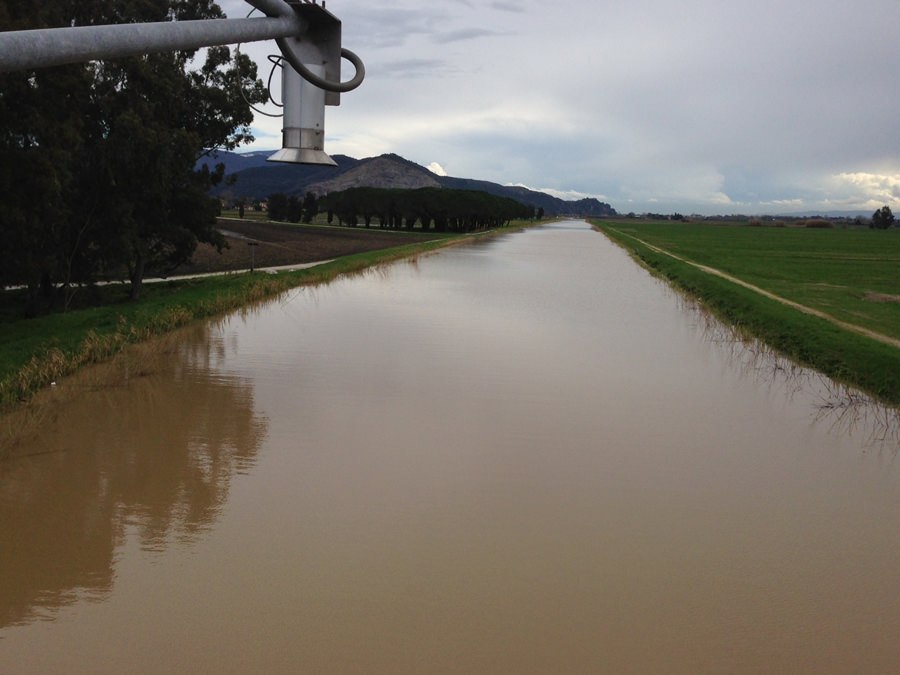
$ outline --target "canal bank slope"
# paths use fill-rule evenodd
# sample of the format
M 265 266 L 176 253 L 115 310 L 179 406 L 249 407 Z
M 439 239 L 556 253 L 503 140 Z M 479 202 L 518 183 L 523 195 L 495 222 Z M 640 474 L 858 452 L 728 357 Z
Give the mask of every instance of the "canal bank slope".
M 801 365 L 813 367 L 836 380 L 859 388 L 889 404 L 900 405 L 900 341 L 860 326 L 841 321 L 825 313 L 781 297 L 713 267 L 702 265 L 650 244 L 607 223 L 591 220 L 593 227 L 627 250 L 647 268 L 701 301 L 722 319 L 736 326 L 748 335 L 761 340 Z
M 36 393 L 83 366 L 107 360 L 131 344 L 144 342 L 179 328 L 195 320 L 216 316 L 273 296 L 296 286 L 325 283 L 340 275 L 354 273 L 370 267 L 420 255 L 442 247 L 531 226 L 531 221 L 516 221 L 506 228 L 483 233 L 460 235 L 422 235 L 339 228 L 319 228 L 261 223 L 227 224 L 232 246 L 241 255 L 252 249 L 258 266 L 307 263 L 311 260 L 332 259 L 315 266 L 274 272 L 246 272 L 248 266 L 226 256 L 216 258 L 201 249 L 193 264 L 177 271 L 188 275 L 218 271 L 232 272 L 210 277 L 173 279 L 145 286 L 144 297 L 140 302 L 127 302 L 124 294 L 110 291 L 105 303 L 73 311 L 30 319 L 4 322 L 0 343 L 0 414 L 30 400 Z M 9 430 L 0 427 L 0 457 L 4 438 Z M 260 246 L 246 247 L 247 242 L 258 242 Z

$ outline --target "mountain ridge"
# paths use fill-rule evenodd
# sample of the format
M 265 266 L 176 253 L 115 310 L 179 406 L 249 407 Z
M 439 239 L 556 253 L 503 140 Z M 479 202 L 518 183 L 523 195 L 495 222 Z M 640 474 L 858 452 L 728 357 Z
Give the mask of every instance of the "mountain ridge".
M 520 186 L 506 186 L 483 180 L 438 175 L 424 167 L 393 153 L 358 160 L 344 155 L 333 155 L 338 167 L 268 163 L 266 159 L 271 151 L 257 151 L 246 153 L 221 151 L 199 163 L 211 164 L 225 163 L 227 174 L 236 176 L 235 184 L 218 187 L 211 193 L 220 196 L 230 195 L 265 200 L 269 195 L 277 193 L 302 196 L 311 191 L 318 196 L 354 187 L 371 187 L 409 189 L 429 187 L 483 191 L 494 195 L 511 198 L 525 205 L 541 209 L 548 215 L 609 216 L 617 213 L 610 205 L 591 197 L 571 202 L 545 193 Z

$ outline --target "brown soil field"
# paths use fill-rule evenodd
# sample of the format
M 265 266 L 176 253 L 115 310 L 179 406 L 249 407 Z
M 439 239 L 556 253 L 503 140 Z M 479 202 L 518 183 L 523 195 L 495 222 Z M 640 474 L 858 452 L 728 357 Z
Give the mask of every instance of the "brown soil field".
M 229 246 L 220 253 L 212 245 L 200 244 L 190 262 L 181 266 L 171 274 L 178 275 L 250 269 L 252 261 L 256 268 L 272 267 L 321 261 L 352 254 L 384 249 L 427 239 L 419 235 L 411 235 L 407 233 L 370 230 L 363 228 L 300 226 L 295 225 L 232 219 L 219 219 L 218 227 L 223 233 Z

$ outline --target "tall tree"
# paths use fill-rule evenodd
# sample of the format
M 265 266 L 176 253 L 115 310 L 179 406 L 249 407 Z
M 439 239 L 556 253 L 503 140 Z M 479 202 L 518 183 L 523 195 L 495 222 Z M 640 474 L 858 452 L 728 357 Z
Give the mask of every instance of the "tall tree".
M 895 218 L 889 206 L 886 205 L 875 211 L 872 218 L 872 226 L 876 229 L 888 229 L 894 224 Z
M 42 288 L 45 292 L 55 279 L 72 277 L 76 272 L 76 261 L 72 251 L 73 238 L 68 227 L 69 205 L 73 198 L 73 186 L 79 160 L 84 152 L 83 136 L 84 116 L 89 100 L 90 77 L 84 65 L 72 65 L 32 72 L 14 72 L 0 75 L 0 192 L 4 206 L 0 213 L 0 283 L 26 286 L 25 315 L 31 316 L 37 313 Z M 51 0 L 35 6 L 10 0 L 0 0 L 0 23 L 6 30 L 21 30 L 64 24 L 63 3 Z
M 275 193 L 268 196 L 267 202 L 268 206 L 268 214 L 270 219 L 280 221 L 286 221 L 288 218 L 288 198 L 286 194 L 282 193 Z
M 198 161 L 220 148 L 231 149 L 252 138 L 249 127 L 253 114 L 245 99 L 256 103 L 265 99 L 265 88 L 256 78 L 256 67 L 244 54 L 234 60 L 228 47 L 211 47 L 199 64 L 194 64 L 192 52 L 162 53 L 97 64 L 95 68 L 95 98 L 98 114 L 91 132 L 99 180 L 105 187 L 103 206 L 106 235 L 103 239 L 107 265 L 126 264 L 131 284 L 131 298 L 139 298 L 145 274 L 167 272 L 191 257 L 198 241 L 222 246 L 225 242 L 215 227 L 219 204 L 205 193 L 223 177 L 223 168 L 195 170 Z M 143 20 L 217 19 L 223 15 L 218 5 L 208 0 L 108 0 L 106 7 L 112 17 L 137 15 Z
M 0 76 L 0 194 L 13 206 L 0 216 L 0 234 L 15 246 L 0 246 L 0 278 L 36 289 L 46 280 L 60 281 L 86 279 L 101 261 L 107 271 L 128 267 L 132 297 L 139 297 L 145 273 L 167 270 L 190 256 L 198 241 L 224 243 L 214 226 L 219 204 L 205 194 L 211 185 L 222 178 L 223 167 L 196 169 L 199 160 L 251 139 L 252 112 L 248 103 L 265 100 L 265 88 L 256 76 L 256 66 L 244 55 L 234 59 L 228 47 L 214 47 L 200 53 L 174 52 Z M 16 29 L 57 26 L 220 18 L 225 15 L 212 0 L 47 0 L 35 6 L 13 0 L 0 0 L 0 21 L 5 28 Z
M 312 221 L 318 213 L 318 201 L 316 195 L 311 192 L 307 192 L 302 205 L 302 222 L 307 223 L 311 223 Z

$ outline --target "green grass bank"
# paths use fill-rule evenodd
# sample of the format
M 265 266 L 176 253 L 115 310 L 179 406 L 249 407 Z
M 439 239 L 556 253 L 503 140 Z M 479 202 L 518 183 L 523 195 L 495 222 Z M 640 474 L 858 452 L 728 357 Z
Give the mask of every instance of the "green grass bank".
M 785 299 L 823 313 L 840 321 L 896 339 L 900 337 L 900 232 L 892 231 L 746 227 L 697 224 L 593 221 L 593 225 L 659 275 L 704 303 L 718 316 L 799 363 L 814 368 L 839 381 L 855 386 L 888 403 L 900 406 L 900 348 L 856 333 L 827 319 L 811 315 L 728 280 L 692 266 L 689 262 L 709 266 Z
M 297 286 L 325 283 L 341 275 L 355 273 L 371 267 L 426 254 L 439 248 L 530 226 L 530 222 L 518 221 L 505 228 L 482 234 L 449 236 L 434 240 L 420 241 L 377 251 L 344 256 L 328 263 L 305 269 L 278 272 L 232 273 L 193 279 L 178 279 L 145 285 L 143 298 L 137 302 L 126 301 L 124 286 L 114 285 L 95 288 L 93 305 L 65 313 L 54 314 L 32 319 L 17 319 L 9 312 L 0 312 L 0 412 L 10 410 L 27 401 L 52 382 L 86 365 L 104 361 L 131 345 L 149 340 L 201 319 L 217 316 L 274 296 Z

